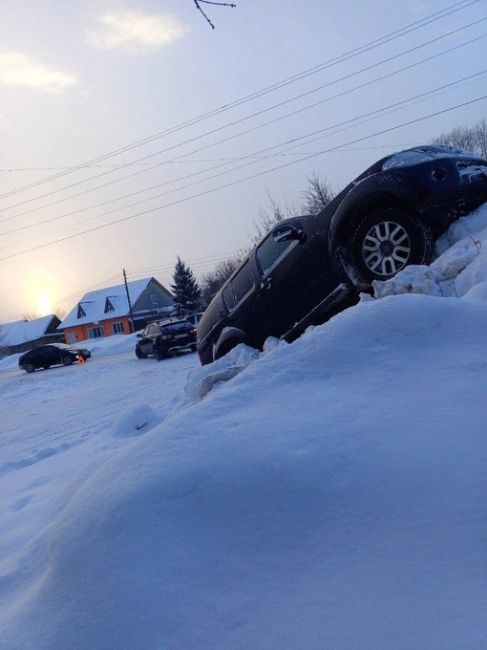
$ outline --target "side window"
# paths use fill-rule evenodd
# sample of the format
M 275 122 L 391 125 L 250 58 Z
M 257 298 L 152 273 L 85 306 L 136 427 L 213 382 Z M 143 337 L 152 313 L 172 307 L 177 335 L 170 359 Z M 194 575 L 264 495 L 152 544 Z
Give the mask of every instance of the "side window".
M 226 305 L 229 310 L 231 310 L 235 307 L 236 301 L 235 303 L 235 298 L 233 294 L 233 289 L 231 283 L 227 285 L 223 291 L 223 298 Z
M 112 330 L 114 334 L 123 333 L 124 331 L 123 322 L 114 322 L 116 323 L 112 323 Z
M 236 299 L 237 304 L 251 291 L 253 287 L 253 283 L 250 264 L 250 261 L 247 261 L 237 274 L 233 280 L 233 286 L 234 292 Z
M 282 256 L 284 256 L 288 249 L 296 244 L 296 241 L 275 242 L 271 234 L 270 233 L 257 248 L 257 257 L 262 271 L 264 275 L 270 271 L 278 262 Z

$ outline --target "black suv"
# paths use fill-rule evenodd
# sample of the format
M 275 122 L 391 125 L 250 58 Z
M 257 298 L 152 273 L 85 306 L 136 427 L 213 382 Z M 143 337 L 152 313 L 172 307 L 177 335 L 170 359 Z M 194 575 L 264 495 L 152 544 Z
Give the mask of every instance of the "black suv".
M 135 352 L 136 356 L 140 359 L 147 358 L 148 355 L 154 355 L 159 361 L 171 353 L 186 349 L 196 352 L 196 330 L 193 324 L 187 320 L 183 319 L 167 319 L 147 325 L 143 332 L 136 335 L 140 340 L 136 343 Z
M 423 146 L 387 156 L 370 167 L 345 188 L 316 216 L 302 216 L 282 221 L 254 248 L 238 270 L 234 273 L 212 300 L 198 325 L 198 351 L 202 364 L 209 363 L 242 342 L 260 348 L 269 335 L 292 341 L 309 325 L 322 323 L 339 311 L 357 302 L 359 291 L 370 291 L 372 282 L 390 278 L 409 264 L 428 264 L 431 260 L 433 242 L 457 218 L 487 201 L 487 161 L 471 153 L 449 147 Z

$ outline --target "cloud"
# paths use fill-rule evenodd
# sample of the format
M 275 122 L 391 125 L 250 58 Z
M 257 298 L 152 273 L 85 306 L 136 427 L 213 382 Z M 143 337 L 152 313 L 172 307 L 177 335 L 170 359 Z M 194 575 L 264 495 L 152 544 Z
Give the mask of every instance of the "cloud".
M 75 76 L 71 74 L 57 70 L 49 66 L 34 61 L 26 54 L 18 52 L 6 51 L 0 52 L 0 84 L 12 86 L 21 86 L 41 89 L 52 92 L 58 92 L 76 84 L 77 80 Z
M 91 31 L 88 35 L 92 43 L 99 47 L 106 49 L 122 48 L 131 51 L 152 51 L 182 38 L 188 29 L 172 16 L 163 14 L 153 15 L 130 11 L 120 11 L 99 16 L 97 20 L 99 24 L 98 29 Z

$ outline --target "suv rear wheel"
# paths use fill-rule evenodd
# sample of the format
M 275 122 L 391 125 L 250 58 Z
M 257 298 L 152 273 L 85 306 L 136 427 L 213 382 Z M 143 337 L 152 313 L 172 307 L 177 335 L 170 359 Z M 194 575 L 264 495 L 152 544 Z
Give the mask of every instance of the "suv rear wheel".
M 427 264 L 431 261 L 432 249 L 432 239 L 430 230 L 417 218 L 398 208 L 385 208 L 377 210 L 362 218 L 356 227 L 351 237 L 350 248 L 351 261 L 357 276 L 369 283 L 375 280 L 385 280 L 393 276 L 410 264 Z

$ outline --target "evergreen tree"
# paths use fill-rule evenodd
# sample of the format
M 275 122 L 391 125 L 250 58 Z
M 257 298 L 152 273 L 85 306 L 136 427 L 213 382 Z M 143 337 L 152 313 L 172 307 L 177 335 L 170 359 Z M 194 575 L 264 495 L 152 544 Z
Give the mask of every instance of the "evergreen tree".
M 173 275 L 173 283 L 171 287 L 175 300 L 176 306 L 181 310 L 192 311 L 198 308 L 200 300 L 200 289 L 191 269 L 178 256 Z

